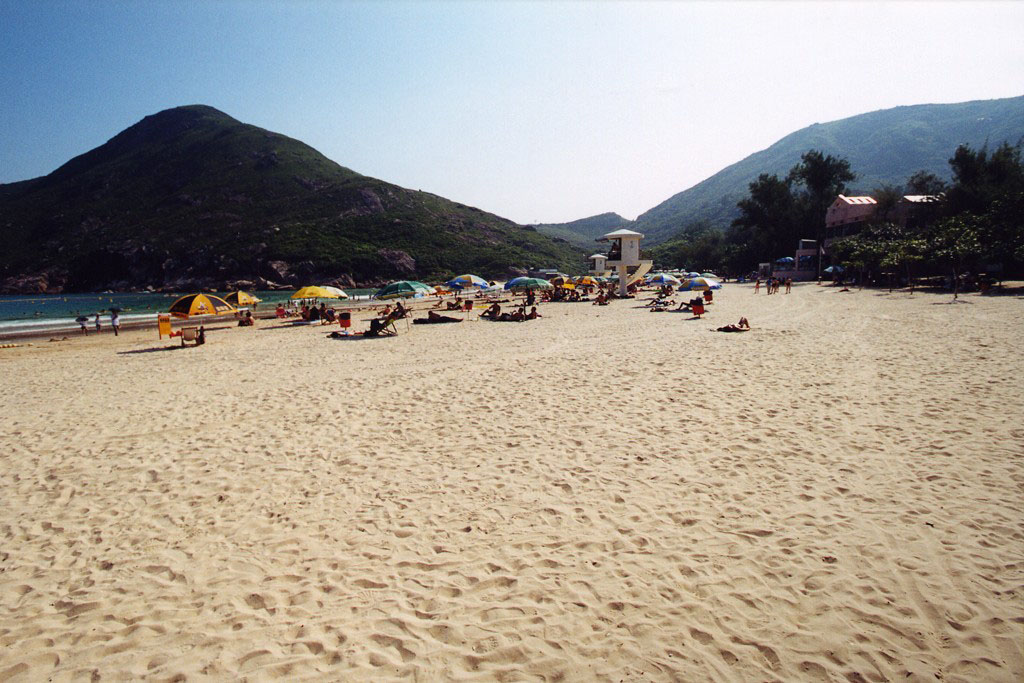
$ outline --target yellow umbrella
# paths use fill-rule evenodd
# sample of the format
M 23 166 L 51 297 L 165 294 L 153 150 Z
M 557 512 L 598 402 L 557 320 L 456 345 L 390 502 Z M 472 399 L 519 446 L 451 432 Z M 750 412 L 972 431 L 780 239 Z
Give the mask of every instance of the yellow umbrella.
M 338 294 L 325 287 L 319 286 L 309 286 L 299 289 L 289 297 L 294 300 L 301 299 L 326 298 L 340 298 Z
M 567 276 L 558 276 L 548 280 L 552 285 L 556 287 L 562 287 L 575 288 L 573 287 L 568 287 L 569 285 L 573 285 L 573 281 L 571 277 Z
M 600 283 L 593 277 L 588 275 L 580 276 L 581 277 L 576 278 L 576 284 L 582 286 L 590 286 L 599 287 Z
M 228 295 L 223 299 L 235 307 L 253 305 L 262 301 L 262 300 L 244 291 L 240 290 L 239 291 L 233 292 Z
M 236 312 L 235 307 L 219 297 L 209 294 L 198 293 L 185 296 L 180 298 L 172 304 L 168 310 L 174 316 L 184 318 L 200 315 L 221 315 L 232 314 Z

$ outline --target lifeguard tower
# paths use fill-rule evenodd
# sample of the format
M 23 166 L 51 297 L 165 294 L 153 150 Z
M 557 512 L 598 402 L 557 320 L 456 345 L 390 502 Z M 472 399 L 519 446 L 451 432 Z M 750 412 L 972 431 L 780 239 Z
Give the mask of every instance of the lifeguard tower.
M 622 229 L 607 234 L 597 240 L 599 242 L 611 242 L 611 247 L 606 256 L 605 267 L 617 269 L 619 281 L 619 296 L 627 296 L 628 286 L 648 272 L 652 265 L 652 261 L 640 261 L 640 251 L 639 242 L 645 236 L 640 233 L 626 229 Z M 631 276 L 630 269 L 634 269 Z
M 588 257 L 591 262 L 590 274 L 595 277 L 607 277 L 610 273 L 606 265 L 607 255 L 603 253 L 597 253 Z

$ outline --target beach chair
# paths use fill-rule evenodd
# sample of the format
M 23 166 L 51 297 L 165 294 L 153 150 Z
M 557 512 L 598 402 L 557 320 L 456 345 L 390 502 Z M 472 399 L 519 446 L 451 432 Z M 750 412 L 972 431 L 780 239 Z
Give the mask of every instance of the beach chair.
M 170 316 L 161 314 L 158 317 L 158 329 L 159 339 L 162 339 L 165 334 L 168 338 L 172 338 L 175 334 L 172 329 Z
M 692 311 L 695 317 L 699 319 L 705 312 L 705 307 L 703 303 L 698 304 L 694 303 L 691 308 Z

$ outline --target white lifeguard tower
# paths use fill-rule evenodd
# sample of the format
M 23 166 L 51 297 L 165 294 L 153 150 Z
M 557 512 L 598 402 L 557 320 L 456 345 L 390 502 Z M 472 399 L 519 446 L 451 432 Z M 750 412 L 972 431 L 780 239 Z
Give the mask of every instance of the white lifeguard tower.
M 619 295 L 623 297 L 627 296 L 628 286 L 633 281 L 643 276 L 652 267 L 652 261 L 641 261 L 639 242 L 645 236 L 640 233 L 626 229 L 622 229 L 607 234 L 597 240 L 599 242 L 611 242 L 611 247 L 606 256 L 605 267 L 617 269 L 619 281 Z M 632 281 L 629 272 L 633 268 Z
M 595 277 L 607 277 L 610 273 L 606 265 L 607 255 L 603 253 L 597 253 L 588 257 L 591 262 L 590 274 Z

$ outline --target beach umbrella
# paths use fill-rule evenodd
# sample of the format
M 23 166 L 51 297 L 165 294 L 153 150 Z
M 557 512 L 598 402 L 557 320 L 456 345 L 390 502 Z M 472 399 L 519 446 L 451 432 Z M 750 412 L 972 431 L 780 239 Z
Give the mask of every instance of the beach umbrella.
M 504 287 L 505 290 L 524 290 L 549 289 L 554 286 L 548 281 L 540 278 L 518 277 L 507 282 Z
M 328 288 L 320 286 L 307 286 L 299 289 L 290 296 L 291 300 L 324 298 L 339 298 L 336 294 L 331 292 Z
M 685 278 L 695 278 L 702 277 L 701 273 L 695 272 L 689 272 L 685 273 Z
M 392 282 L 381 288 L 374 294 L 374 298 L 379 299 L 385 299 L 424 296 L 435 294 L 435 290 L 431 287 L 419 281 L 412 281 L 405 280 Z
M 335 297 L 339 299 L 348 299 L 349 295 L 345 292 L 339 288 L 331 286 L 324 286 L 322 287 L 332 293 Z
M 670 284 L 674 286 L 681 284 L 680 280 L 674 276 L 667 273 L 658 273 L 652 276 L 647 280 L 647 284 L 660 285 Z
M 262 300 L 242 290 L 233 292 L 224 297 L 224 300 L 236 307 L 254 305 Z
M 593 286 L 595 287 L 601 285 L 601 279 L 593 276 L 587 275 L 583 275 L 585 276 L 580 276 L 575 279 L 575 283 L 579 286 Z
M 707 272 L 701 274 L 701 277 L 717 279 L 718 276 L 713 273 Z
M 486 289 L 490 284 L 482 278 L 473 274 L 462 274 L 444 283 L 453 288 L 465 289 L 475 287 L 482 289 Z
M 831 265 L 824 269 L 824 272 L 831 274 L 834 273 L 840 273 L 844 272 L 844 268 L 840 265 Z
M 232 314 L 236 312 L 235 307 L 219 297 L 211 294 L 198 293 L 184 296 L 172 303 L 168 310 L 172 316 L 183 318 L 200 315 L 219 315 Z
M 678 291 L 701 291 L 721 289 L 722 285 L 713 279 L 700 277 L 691 278 L 683 282 Z
M 569 285 L 573 285 L 573 287 L 568 287 L 574 289 L 574 282 L 572 278 L 566 275 L 560 275 L 547 280 L 551 285 L 555 287 L 566 287 Z
M 787 257 L 782 257 L 776 260 L 776 263 L 792 263 L 796 260 L 792 257 Z

